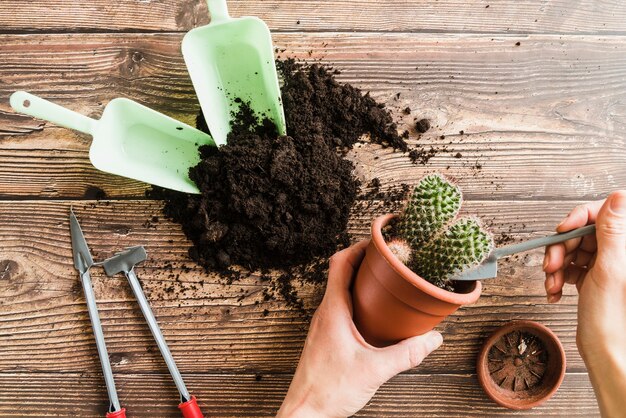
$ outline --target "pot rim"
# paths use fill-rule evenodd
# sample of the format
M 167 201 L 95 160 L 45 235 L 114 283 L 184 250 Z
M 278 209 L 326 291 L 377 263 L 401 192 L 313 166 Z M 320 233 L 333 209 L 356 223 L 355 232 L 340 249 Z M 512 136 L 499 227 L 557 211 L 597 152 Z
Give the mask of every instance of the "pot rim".
M 477 376 L 481 386 L 486 394 L 494 401 L 504 407 L 517 410 L 533 408 L 541 404 L 551 398 L 561 385 L 564 379 L 566 368 L 566 356 L 562 344 L 556 334 L 546 326 L 538 322 L 529 320 L 514 320 L 498 328 L 486 339 L 481 348 L 477 360 Z M 555 347 L 561 358 L 560 366 L 561 368 L 557 379 L 554 384 L 543 397 L 532 401 L 517 401 L 498 396 L 495 392 L 488 387 L 486 379 L 488 378 L 483 372 L 485 364 L 487 361 L 489 351 L 493 344 L 504 335 L 516 330 L 525 328 L 536 331 L 543 340 L 544 344 L 552 343 Z
M 471 292 L 465 293 L 461 293 L 451 292 L 438 287 L 424 279 L 414 272 L 398 259 L 390 250 L 382 234 L 382 228 L 398 215 L 395 214 L 386 214 L 374 219 L 371 226 L 371 233 L 372 241 L 377 250 L 383 257 L 394 271 L 397 273 L 412 285 L 428 295 L 445 302 L 458 305 L 464 305 L 473 303 L 480 297 L 482 286 L 481 281 L 476 281 L 474 288 Z

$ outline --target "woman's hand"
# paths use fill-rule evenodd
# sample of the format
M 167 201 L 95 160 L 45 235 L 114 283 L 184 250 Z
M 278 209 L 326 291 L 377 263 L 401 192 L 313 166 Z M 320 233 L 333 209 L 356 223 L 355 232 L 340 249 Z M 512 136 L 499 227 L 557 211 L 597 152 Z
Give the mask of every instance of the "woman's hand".
M 545 286 L 549 303 L 560 300 L 564 283 L 576 285 L 579 293 L 578 310 L 577 345 L 589 371 L 603 417 L 623 416 L 626 393 L 626 191 L 619 191 L 612 194 L 604 201 L 598 201 L 576 207 L 557 227 L 557 232 L 564 232 L 590 224 L 596 223 L 596 235 L 575 239 L 548 247 L 544 261 L 546 276 Z
M 410 338 L 390 347 L 376 348 L 366 343 L 357 330 L 352 320 L 351 283 L 364 256 L 367 241 L 363 241 L 334 255 L 330 260 L 329 272 L 326 293 L 312 320 L 309 331 L 297 369 L 286 397 L 278 413 L 277 417 L 344 417 L 352 415 L 365 406 L 381 385 L 396 374 L 417 366 L 429 354 L 442 344 L 442 335 L 433 331 L 421 336 Z

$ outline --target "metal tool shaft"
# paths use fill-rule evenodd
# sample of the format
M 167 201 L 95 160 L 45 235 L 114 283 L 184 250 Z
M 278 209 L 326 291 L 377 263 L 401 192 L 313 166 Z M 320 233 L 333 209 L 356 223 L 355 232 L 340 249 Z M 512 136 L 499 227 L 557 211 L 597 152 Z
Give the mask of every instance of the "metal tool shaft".
M 96 304 L 95 297 L 90 277 L 89 270 L 80 275 L 86 300 L 88 310 L 96 343 L 98 353 L 107 390 L 110 403 L 109 412 L 115 412 L 121 409 L 116 389 L 112 371 L 105 342 L 101 324 Z
M 178 390 L 180 394 L 182 402 L 188 402 L 191 398 L 169 349 L 154 315 L 142 289 L 141 285 L 133 269 L 125 273 L 127 278 L 140 307 L 144 317 L 156 342 L 159 349 Z
M 571 239 L 593 234 L 595 233 L 596 229 L 595 225 L 590 225 L 567 232 L 555 234 L 526 241 L 516 244 L 509 245 L 504 247 L 498 248 L 493 251 L 493 255 L 497 259 L 514 254 L 527 251 L 533 249 L 547 246 L 563 242 Z

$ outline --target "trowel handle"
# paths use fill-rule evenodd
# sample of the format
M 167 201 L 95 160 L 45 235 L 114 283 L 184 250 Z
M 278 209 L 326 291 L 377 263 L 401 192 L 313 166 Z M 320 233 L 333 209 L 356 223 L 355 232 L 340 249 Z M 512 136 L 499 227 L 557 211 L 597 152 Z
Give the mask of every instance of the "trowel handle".
M 75 130 L 92 135 L 93 130 L 96 120 L 53 103 L 34 95 L 24 91 L 17 91 L 10 96 L 10 105 L 15 111 L 48 121 L 60 126 Z
M 226 0 L 207 0 L 208 7 L 211 17 L 211 23 L 218 22 L 216 21 L 226 20 L 230 18 L 228 11 Z
M 105 417 L 108 418 L 126 418 L 126 410 L 127 409 L 123 408 L 119 410 L 114 412 L 110 412 L 106 413 Z
M 183 418 L 205 418 L 201 411 L 197 403 L 196 397 L 192 396 L 190 400 L 179 404 L 178 408 L 180 409 L 182 414 Z
M 101 363 L 103 375 L 107 391 L 111 409 L 120 413 L 125 410 L 120 406 L 112 370 L 104 336 L 96 303 L 94 290 L 92 285 L 89 271 L 88 270 L 80 275 L 89 315 L 96 344 L 98 355 Z M 112 415 L 113 418 L 121 418 L 125 415 Z
M 140 283 L 132 267 L 131 270 L 125 273 L 129 283 L 146 321 L 169 371 L 180 394 L 182 403 L 192 399 L 185 385 L 181 375 L 178 369 L 160 328 L 147 299 L 143 291 Z
M 503 247 L 494 250 L 494 254 L 496 258 L 499 258 L 522 252 L 563 242 L 575 238 L 582 237 L 588 235 L 595 234 L 596 230 L 595 225 L 589 225 L 563 233 L 554 234 L 549 236 L 542 237 Z

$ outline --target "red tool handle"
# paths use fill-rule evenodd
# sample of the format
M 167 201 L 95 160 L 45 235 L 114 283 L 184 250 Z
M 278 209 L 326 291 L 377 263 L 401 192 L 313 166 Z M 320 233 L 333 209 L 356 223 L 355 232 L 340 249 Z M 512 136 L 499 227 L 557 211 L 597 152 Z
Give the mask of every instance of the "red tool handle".
M 192 396 L 190 400 L 186 402 L 179 404 L 178 408 L 180 409 L 184 418 L 204 418 L 204 416 L 200 410 L 195 396 Z
M 126 412 L 125 408 L 122 408 L 121 410 L 114 412 L 109 412 L 106 414 L 106 418 L 126 418 Z

